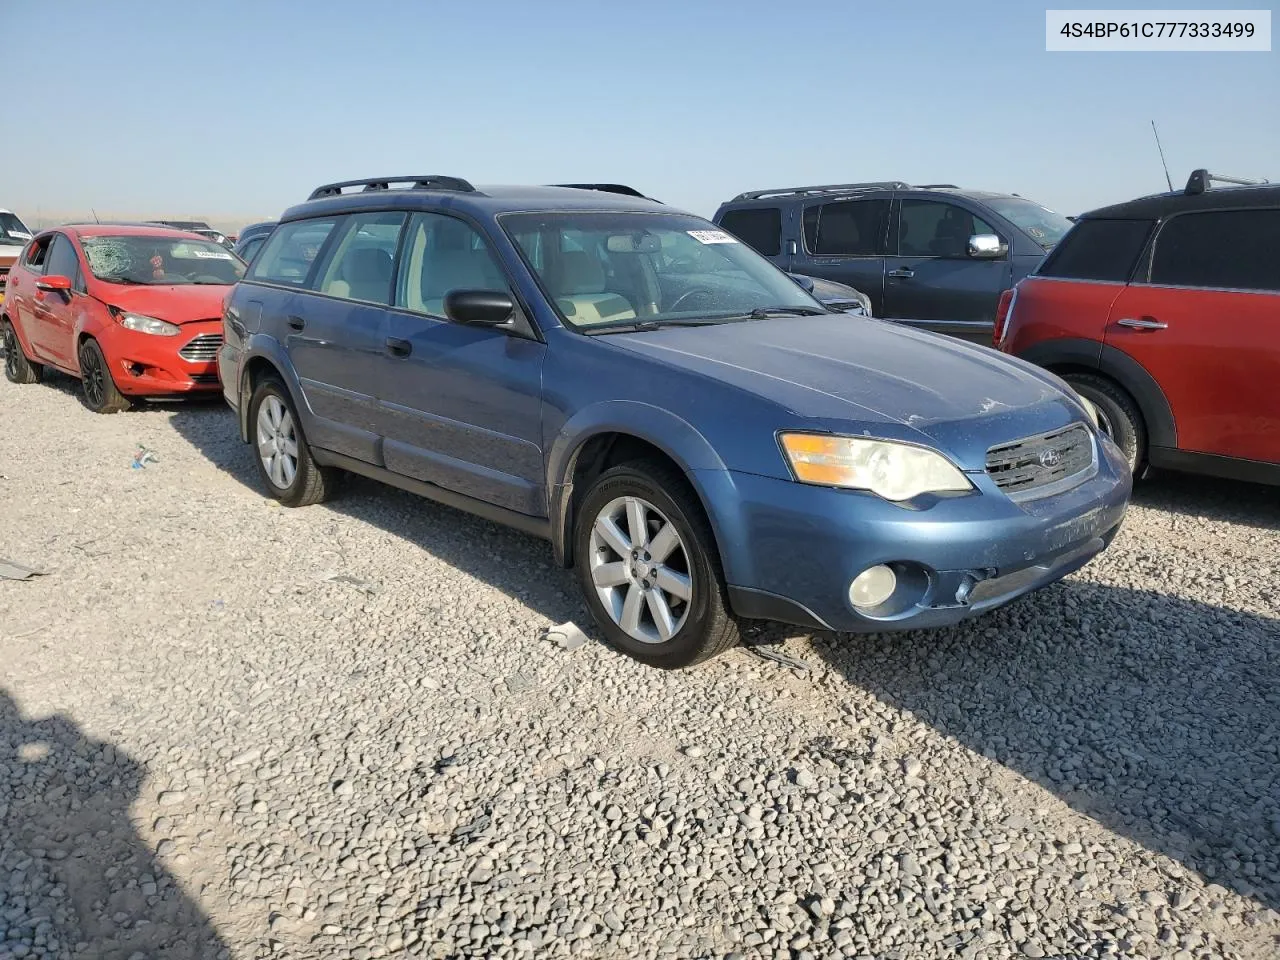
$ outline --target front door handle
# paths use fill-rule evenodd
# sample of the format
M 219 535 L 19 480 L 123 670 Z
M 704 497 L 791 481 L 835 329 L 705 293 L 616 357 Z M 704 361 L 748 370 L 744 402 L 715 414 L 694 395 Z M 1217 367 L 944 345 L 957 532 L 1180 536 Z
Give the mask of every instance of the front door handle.
M 914 277 L 914 271 L 909 268 L 899 268 L 889 272 L 888 276 L 892 278 L 901 278 L 908 279 Z
M 1168 324 L 1149 317 L 1142 318 L 1124 318 L 1116 321 L 1117 326 L 1125 327 L 1130 329 L 1151 331 L 1167 329 Z
M 393 356 L 400 358 L 409 357 L 412 351 L 412 345 L 409 341 L 397 338 L 387 338 L 386 345 L 389 353 Z
M 288 325 L 292 330 L 300 331 L 304 329 L 305 325 L 305 320 L 298 316 L 292 315 L 287 318 Z

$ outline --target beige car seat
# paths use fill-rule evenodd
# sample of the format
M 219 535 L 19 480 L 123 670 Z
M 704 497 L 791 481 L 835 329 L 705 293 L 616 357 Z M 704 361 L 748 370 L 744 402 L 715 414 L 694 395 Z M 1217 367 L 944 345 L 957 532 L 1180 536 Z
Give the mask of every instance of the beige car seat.
M 632 304 L 622 296 L 605 290 L 606 278 L 603 266 L 597 258 L 584 251 L 570 251 L 561 254 L 559 274 L 553 294 L 556 303 L 569 321 L 579 326 L 636 318 L 636 314 Z

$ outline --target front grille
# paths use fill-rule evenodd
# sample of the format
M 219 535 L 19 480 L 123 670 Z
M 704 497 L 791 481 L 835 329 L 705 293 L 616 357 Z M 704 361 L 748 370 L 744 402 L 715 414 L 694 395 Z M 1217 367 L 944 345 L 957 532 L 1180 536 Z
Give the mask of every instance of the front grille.
M 222 334 L 204 334 L 194 338 L 179 351 L 179 355 L 188 361 L 200 363 L 207 363 L 215 361 L 223 340 Z
M 1014 499 L 1028 499 L 1060 492 L 1088 478 L 1096 468 L 1094 441 L 1090 432 L 1083 424 L 1074 424 L 1063 429 L 990 448 L 986 457 L 986 471 L 1000 489 Z
M 208 385 L 215 385 L 219 383 L 220 379 L 218 374 L 190 374 L 191 381 L 197 384 Z

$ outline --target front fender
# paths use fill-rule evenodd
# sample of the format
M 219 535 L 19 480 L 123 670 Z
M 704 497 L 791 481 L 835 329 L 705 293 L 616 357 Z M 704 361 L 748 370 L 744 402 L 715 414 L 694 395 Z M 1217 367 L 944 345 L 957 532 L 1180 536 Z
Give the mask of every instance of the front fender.
M 689 479 L 706 510 L 714 531 L 718 534 L 716 513 L 709 502 L 697 471 L 726 471 L 725 464 L 707 439 L 690 423 L 667 410 L 641 401 L 611 400 L 593 404 L 578 411 L 564 422 L 549 446 L 547 456 L 547 475 L 550 494 L 549 512 L 553 548 L 556 561 L 566 566 L 572 564 L 573 478 L 579 454 L 592 437 L 613 433 L 631 436 L 653 445 L 673 460 Z
M 274 338 L 263 335 L 252 335 L 244 341 L 238 365 L 238 395 L 240 399 L 237 410 L 239 427 L 242 442 L 249 442 L 248 406 L 252 392 L 251 373 L 262 361 L 271 366 L 285 385 L 296 409 L 303 421 L 302 428 L 305 434 L 311 426 L 312 413 L 307 404 L 296 373 L 283 346 Z

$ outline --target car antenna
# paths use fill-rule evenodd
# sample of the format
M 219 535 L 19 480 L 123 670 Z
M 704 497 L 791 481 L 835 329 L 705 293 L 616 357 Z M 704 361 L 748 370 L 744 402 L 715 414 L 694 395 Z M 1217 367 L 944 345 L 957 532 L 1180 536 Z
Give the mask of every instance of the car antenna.
M 1154 119 L 1151 124 L 1161 159 L 1165 174 L 1169 192 L 1173 192 L 1172 182 L 1159 138 L 1157 129 Z
M 97 215 L 95 210 L 91 207 L 91 212 L 94 218 L 96 224 L 100 224 L 100 221 Z

